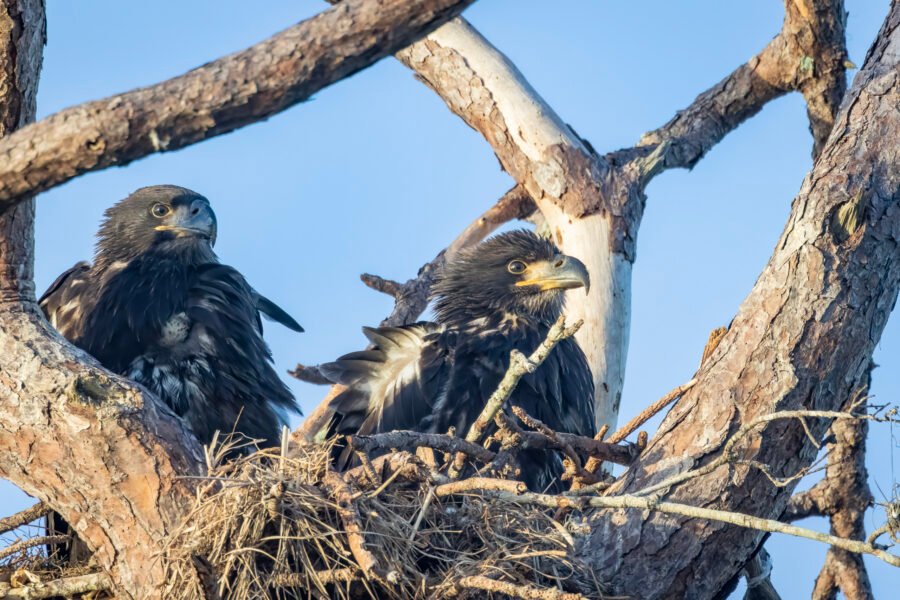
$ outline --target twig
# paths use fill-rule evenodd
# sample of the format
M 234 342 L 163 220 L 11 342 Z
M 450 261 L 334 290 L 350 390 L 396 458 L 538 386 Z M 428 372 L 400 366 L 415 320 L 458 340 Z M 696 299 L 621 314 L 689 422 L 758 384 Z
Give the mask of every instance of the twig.
M 593 477 L 601 467 L 603 462 L 601 458 L 594 456 L 589 457 L 584 466 L 584 472 Z M 609 424 L 603 424 L 593 439 L 599 442 L 603 442 L 606 435 L 609 429 Z M 582 489 L 587 484 L 587 480 L 575 480 L 570 488 L 574 490 Z
M 626 424 L 610 436 L 607 441 L 614 444 L 623 441 L 626 437 L 632 433 L 672 402 L 676 400 L 697 384 L 697 379 L 694 378 L 686 383 L 672 390 L 645 409 Z
M 436 487 L 434 492 L 437 497 L 442 497 L 470 493 L 480 493 L 490 491 L 500 491 L 513 494 L 520 494 L 527 491 L 527 486 L 520 481 L 483 477 L 473 477 L 447 483 Z
M 488 425 L 492 422 L 514 390 L 520 380 L 524 375 L 535 371 L 560 341 L 574 335 L 582 325 L 584 321 L 579 321 L 569 328 L 565 327 L 565 317 L 561 316 L 550 329 L 545 339 L 527 358 L 515 349 L 511 354 L 509 367 L 497 388 L 488 399 L 482 412 L 471 426 L 464 440 L 475 443 L 479 441 Z M 451 478 L 458 477 L 464 464 L 465 454 L 457 453 L 450 471 Z
M 14 599 L 37 600 L 56 597 L 71 597 L 81 594 L 112 589 L 112 583 L 108 575 L 103 572 L 89 574 L 57 579 L 49 581 L 13 588 L 8 583 L 0 583 L 0 599 Z
M 874 546 L 878 538 L 888 533 L 892 533 L 892 528 L 890 523 L 886 523 L 873 531 L 867 539 L 867 543 Z
M 298 363 L 294 369 L 288 371 L 288 374 L 301 381 L 316 385 L 330 385 L 334 383 L 326 378 L 319 370 L 317 366 L 308 366 Z
M 4 518 L 0 519 L 0 534 L 6 533 L 23 525 L 27 524 L 48 513 L 50 510 L 42 501 L 29 508 Z
M 322 481 L 323 485 L 337 505 L 338 513 L 344 525 L 351 552 L 364 575 L 368 578 L 376 577 L 377 560 L 365 547 L 365 540 L 358 510 L 353 500 L 353 491 L 337 472 L 330 469 L 325 473 Z
M 566 592 L 553 588 L 540 588 L 501 581 L 482 576 L 468 576 L 461 579 L 454 584 L 460 588 L 482 590 L 488 592 L 504 594 L 511 597 L 527 600 L 587 600 L 582 594 Z
M 664 501 L 658 501 L 654 498 L 632 495 L 580 497 L 549 495 L 529 492 L 517 495 L 503 492 L 493 492 L 484 492 L 507 502 L 536 504 L 550 508 L 628 508 L 654 511 L 726 523 L 754 530 L 785 534 L 817 541 L 858 554 L 870 554 L 895 567 L 900 567 L 900 556 L 896 556 L 865 542 L 837 537 L 773 520 L 723 510 L 704 508 Z
M 361 575 L 358 569 L 347 567 L 316 571 L 312 573 L 302 573 L 298 572 L 274 574 L 269 581 L 269 587 L 309 588 L 310 582 L 317 581 L 322 584 L 328 584 L 350 582 L 360 579 Z
M 361 281 L 368 287 L 374 290 L 390 296 L 396 300 L 400 298 L 403 291 L 403 285 L 393 280 L 383 278 L 379 276 L 367 273 L 363 273 L 360 277 Z
M 349 444 L 356 450 L 370 453 L 377 450 L 390 449 L 410 451 L 420 447 L 428 447 L 447 453 L 454 453 L 461 452 L 481 461 L 488 462 L 494 459 L 495 453 L 483 447 L 458 437 L 443 434 L 415 432 L 411 431 L 400 430 L 366 436 L 348 436 Z
M 61 543 L 71 540 L 69 535 L 51 535 L 49 536 L 38 536 L 21 540 L 6 547 L 0 550 L 0 560 L 7 558 L 27 549 L 35 547 Z

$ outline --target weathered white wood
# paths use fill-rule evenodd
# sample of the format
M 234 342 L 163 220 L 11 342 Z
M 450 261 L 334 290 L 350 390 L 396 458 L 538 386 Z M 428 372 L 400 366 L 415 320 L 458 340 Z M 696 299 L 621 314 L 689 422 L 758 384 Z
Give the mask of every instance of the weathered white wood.
M 573 319 L 585 319 L 585 324 L 575 337 L 588 356 L 595 382 L 595 405 L 598 424 L 615 425 L 622 391 L 630 325 L 631 262 L 623 253 L 613 252 L 611 220 L 600 214 L 580 217 L 585 205 L 593 201 L 598 189 L 599 158 L 591 154 L 586 146 L 531 86 L 514 64 L 462 18 L 457 18 L 440 27 L 427 37 L 396 55 L 439 93 L 451 109 L 484 135 L 493 147 L 505 169 L 531 194 L 544 217 L 554 240 L 564 252 L 580 259 L 587 266 L 591 279 L 591 289 L 587 295 L 580 290 L 567 294 L 567 315 Z

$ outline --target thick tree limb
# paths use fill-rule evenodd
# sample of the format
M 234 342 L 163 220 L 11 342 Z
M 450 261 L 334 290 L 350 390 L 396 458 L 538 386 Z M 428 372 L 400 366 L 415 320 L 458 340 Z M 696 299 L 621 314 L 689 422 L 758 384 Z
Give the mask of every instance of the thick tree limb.
M 20 198 L 0 215 L 0 381 L 0 475 L 62 514 L 94 551 L 97 563 L 115 578 L 119 597 L 151 597 L 165 578 L 165 565 L 155 559 L 162 540 L 189 503 L 191 486 L 176 476 L 200 471 L 199 450 L 192 438 L 168 412 L 161 412 L 155 401 L 121 379 L 110 376 L 85 355 L 64 344 L 48 326 L 34 301 L 33 268 L 33 237 L 34 209 L 32 199 Z M 40 0 L 0 0 L 0 138 L 33 119 L 45 34 L 44 5 Z
M 788 410 L 835 410 L 865 379 L 871 355 L 900 291 L 900 195 L 900 159 L 896 145 L 887 141 L 900 135 L 900 80 L 895 76 L 900 63 L 900 3 L 895 2 L 813 171 L 804 182 L 786 227 L 769 262 L 720 343 L 698 375 L 698 383 L 673 408 L 639 460 L 607 493 L 628 494 L 647 489 L 719 458 L 734 431 L 766 414 Z M 740 569 L 759 544 L 759 533 L 689 520 L 637 515 L 626 511 L 599 511 L 592 519 L 593 531 L 589 551 L 600 576 L 611 582 L 616 594 L 630 589 L 644 598 L 712 596 Z M 755 430 L 733 449 L 744 464 L 724 464 L 707 474 L 674 485 L 666 492 L 673 502 L 690 499 L 692 505 L 775 518 L 781 515 L 794 485 L 777 486 L 749 462 L 767 465 L 772 474 L 790 476 L 809 466 L 818 452 L 807 433 L 820 440 L 829 420 L 811 418 L 806 427 L 797 419 L 775 422 Z M 861 217 L 854 224 L 834 216 L 851 209 Z
M 575 295 L 569 299 L 569 315 L 586 323 L 577 338 L 588 357 L 595 380 L 597 424 L 615 426 L 622 389 L 630 319 L 631 265 L 634 259 L 636 238 L 645 200 L 644 189 L 651 178 L 666 168 L 693 166 L 709 148 L 772 99 L 794 89 L 808 90 L 808 99 L 815 100 L 816 147 L 824 140 L 828 108 L 836 110 L 846 56 L 843 37 L 843 9 L 840 0 L 788 0 L 783 30 L 762 53 L 704 94 L 666 126 L 642 138 L 637 147 L 599 157 L 540 97 L 511 62 L 462 19 L 456 19 L 396 56 L 416 72 L 419 78 L 443 98 L 451 110 L 484 136 L 496 153 L 501 165 L 534 199 L 555 241 L 566 251 L 585 262 L 594 285 L 586 297 Z M 799 66 L 811 64 L 809 72 L 799 73 Z
M 125 164 L 153 153 L 174 150 L 264 119 L 305 100 L 321 89 L 360 70 L 402 48 L 461 12 L 472 0 L 345 0 L 338 6 L 290 28 L 254 46 L 202 66 L 183 75 L 149 87 L 65 109 L 0 142 L 0 209 L 18 203 L 17 198 L 49 189 L 83 173 Z

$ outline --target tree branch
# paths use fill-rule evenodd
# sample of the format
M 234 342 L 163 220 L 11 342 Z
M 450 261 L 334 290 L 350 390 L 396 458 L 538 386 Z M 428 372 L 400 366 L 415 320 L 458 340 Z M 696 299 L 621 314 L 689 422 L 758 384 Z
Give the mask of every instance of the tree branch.
M 10 599 L 33 600 L 39 600 L 47 598 L 63 597 L 68 598 L 83 594 L 108 590 L 112 588 L 112 582 L 107 574 L 102 572 L 70 577 L 62 578 L 49 581 L 30 584 L 14 588 L 5 583 L 0 582 L 0 600 Z
M 51 535 L 49 536 L 37 536 L 23 539 L 17 542 L 11 544 L 4 548 L 0 549 L 0 561 L 32 548 L 39 547 L 44 547 L 51 544 L 59 544 L 71 540 L 70 536 L 66 535 Z
M 86 172 L 122 165 L 157 152 L 172 151 L 264 119 L 309 98 L 313 93 L 360 70 L 402 48 L 459 13 L 474 0 L 344 0 L 341 4 L 251 47 L 202 66 L 180 76 L 149 87 L 68 108 L 0 141 L 0 208 L 11 206 L 21 197 L 49 189 Z
M 0 534 L 6 533 L 15 529 L 21 526 L 32 522 L 51 511 L 44 503 L 40 502 L 33 506 L 8 517 L 0 519 Z

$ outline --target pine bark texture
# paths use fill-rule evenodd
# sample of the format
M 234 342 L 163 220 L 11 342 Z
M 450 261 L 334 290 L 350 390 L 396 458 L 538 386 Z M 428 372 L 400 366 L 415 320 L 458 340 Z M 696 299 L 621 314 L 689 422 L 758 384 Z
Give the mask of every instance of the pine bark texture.
M 815 165 L 794 202 L 791 216 L 768 264 L 719 345 L 698 374 L 699 383 L 675 406 L 642 456 L 611 492 L 635 493 L 649 484 L 715 459 L 730 434 L 745 423 L 772 411 L 796 409 L 839 409 L 867 376 L 870 358 L 900 291 L 900 158 L 896 141 L 900 135 L 900 5 L 896 1 Z M 631 511 L 601 511 L 592 517 L 592 538 L 585 550 L 614 591 L 642 598 L 710 598 L 743 565 L 760 541 L 760 533 L 713 523 Z M 732 464 L 672 488 L 665 499 L 772 518 L 782 515 L 793 487 L 777 488 L 755 467 Z M 741 460 L 765 463 L 776 476 L 790 476 L 812 463 L 817 452 L 798 421 L 774 421 L 741 443 Z M 821 437 L 829 424 L 821 420 L 809 422 L 814 436 Z

